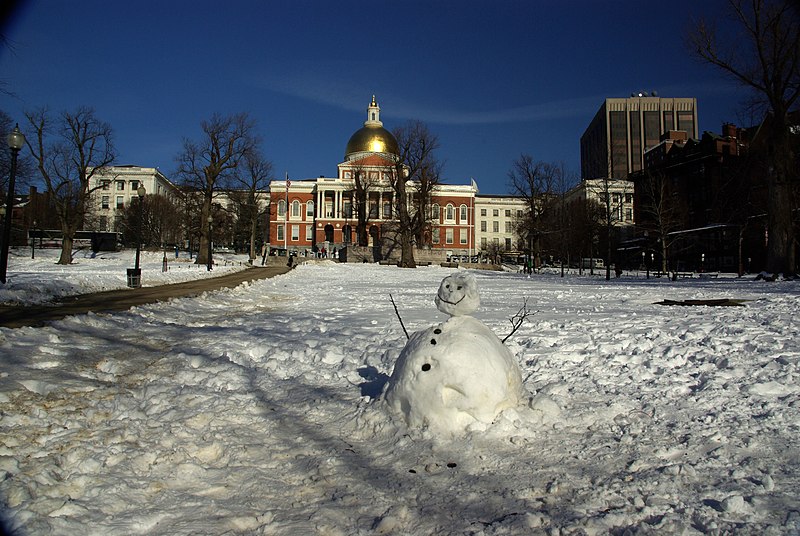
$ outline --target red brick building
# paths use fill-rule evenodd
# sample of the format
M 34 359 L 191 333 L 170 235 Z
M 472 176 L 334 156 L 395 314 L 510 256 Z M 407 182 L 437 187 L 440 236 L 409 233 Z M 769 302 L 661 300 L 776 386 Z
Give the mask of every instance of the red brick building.
M 364 125 L 351 136 L 345 148 L 344 161 L 338 164 L 336 177 L 321 177 L 310 179 L 272 181 L 270 188 L 270 245 L 272 250 L 293 252 L 302 255 L 314 254 L 324 249 L 329 256 L 343 247 L 358 244 L 358 210 L 363 210 L 369 247 L 381 246 L 382 236 L 390 224 L 396 224 L 395 196 L 388 179 L 395 171 L 399 153 L 397 140 L 380 122 L 380 109 L 373 95 Z M 438 185 L 432 199 L 429 218 L 431 231 L 426 244 L 416 244 L 420 248 L 446 250 L 447 255 L 475 255 L 474 210 L 477 186 L 473 181 L 470 185 Z M 358 174 L 369 186 L 364 207 L 358 207 L 355 178 Z

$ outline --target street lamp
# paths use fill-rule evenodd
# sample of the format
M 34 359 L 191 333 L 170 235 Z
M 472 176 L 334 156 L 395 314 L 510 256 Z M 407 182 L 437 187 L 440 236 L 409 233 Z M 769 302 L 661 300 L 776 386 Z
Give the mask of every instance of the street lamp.
M 3 233 L 3 244 L 0 253 L 0 282 L 6 284 L 6 279 L 11 230 L 14 194 L 14 188 L 18 154 L 24 145 L 25 141 L 25 137 L 19 129 L 17 124 L 12 131 L 7 137 L 7 142 L 12 154 L 10 175 L 6 200 L 6 209 Z
M 132 288 L 137 288 L 141 287 L 141 279 L 140 258 L 143 212 L 143 201 L 146 191 L 143 185 L 140 185 L 137 189 L 137 194 L 139 198 L 138 217 L 138 225 L 136 241 L 135 268 L 133 269 L 128 269 L 128 286 Z
M 207 271 L 212 271 L 212 225 L 213 219 L 210 214 L 207 219 L 208 225 L 208 238 L 207 242 L 208 244 L 207 267 Z
M 135 262 L 135 268 L 138 272 L 140 268 L 140 254 L 141 244 L 143 211 L 143 201 L 146 191 L 143 185 L 140 185 L 137 190 L 137 194 L 139 198 L 138 217 L 138 225 L 137 242 Z

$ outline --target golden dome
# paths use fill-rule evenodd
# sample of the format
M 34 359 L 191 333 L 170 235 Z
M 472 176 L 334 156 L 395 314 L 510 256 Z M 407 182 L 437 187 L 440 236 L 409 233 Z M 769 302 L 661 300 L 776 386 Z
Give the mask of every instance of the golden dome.
M 394 136 L 387 130 L 381 126 L 365 126 L 355 132 L 348 141 L 345 152 L 345 160 L 350 155 L 355 153 L 368 152 L 389 153 L 395 155 L 399 155 L 399 149 L 398 144 Z
M 382 126 L 380 119 L 380 108 L 373 94 L 372 100 L 367 109 L 367 119 L 364 123 L 364 126 L 353 134 L 347 144 L 345 152 L 345 159 L 349 159 L 350 155 L 367 152 L 378 153 L 389 153 L 395 155 L 399 155 L 399 149 L 398 144 L 394 136 Z

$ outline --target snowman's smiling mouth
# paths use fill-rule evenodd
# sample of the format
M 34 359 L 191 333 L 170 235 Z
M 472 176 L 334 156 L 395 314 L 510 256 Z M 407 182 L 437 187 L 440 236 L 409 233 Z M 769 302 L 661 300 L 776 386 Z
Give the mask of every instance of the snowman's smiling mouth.
M 439 296 L 440 301 L 444 302 L 451 305 L 456 305 L 460 303 L 467 296 L 462 294 L 461 298 L 454 302 L 448 300 L 439 295 L 438 298 Z

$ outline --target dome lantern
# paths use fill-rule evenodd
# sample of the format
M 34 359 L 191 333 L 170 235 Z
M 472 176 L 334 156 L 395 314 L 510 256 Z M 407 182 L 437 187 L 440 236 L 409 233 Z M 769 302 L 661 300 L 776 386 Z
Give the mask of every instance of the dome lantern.
M 380 118 L 380 108 L 373 94 L 372 100 L 367 109 L 367 119 L 364 123 L 364 126 L 353 134 L 347 144 L 345 152 L 345 160 L 351 160 L 353 156 L 364 153 L 377 153 L 390 154 L 395 156 L 399 155 L 399 150 L 397 142 L 394 136 L 389 131 L 384 128 Z

